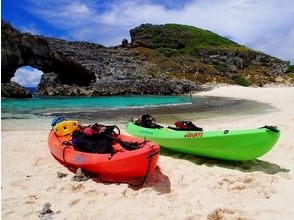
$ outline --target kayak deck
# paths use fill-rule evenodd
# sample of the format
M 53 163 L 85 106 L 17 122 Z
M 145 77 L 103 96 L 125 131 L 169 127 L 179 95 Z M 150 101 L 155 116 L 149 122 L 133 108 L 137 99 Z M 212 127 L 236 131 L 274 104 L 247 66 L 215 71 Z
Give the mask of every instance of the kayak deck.
M 155 129 L 146 128 L 135 125 L 133 122 L 129 122 L 126 126 L 126 130 L 132 135 L 149 139 L 157 143 L 161 146 L 172 150 L 191 154 L 201 156 L 227 160 L 233 160 L 238 161 L 247 160 L 251 160 L 261 156 L 268 152 L 275 144 L 279 138 L 280 132 L 279 130 L 275 131 L 264 128 L 241 130 L 210 131 L 178 131 L 167 128 Z
M 114 180 L 127 179 L 135 177 L 144 177 L 148 168 L 148 174 L 153 171 L 157 165 L 159 154 L 159 146 L 152 142 L 147 142 L 142 148 L 131 151 L 124 150 L 119 144 L 115 144 L 114 148 L 119 151 L 113 155 L 107 154 L 88 153 L 74 150 L 71 146 L 64 144 L 64 141 L 69 141 L 71 136 L 60 137 L 56 136 L 53 130 L 49 132 L 48 141 L 49 148 L 51 153 L 57 161 L 71 169 L 81 168 L 91 173 L 97 174 L 101 177 Z M 136 138 L 124 135 L 118 135 L 119 138 L 125 141 L 136 142 L 143 142 L 142 138 Z

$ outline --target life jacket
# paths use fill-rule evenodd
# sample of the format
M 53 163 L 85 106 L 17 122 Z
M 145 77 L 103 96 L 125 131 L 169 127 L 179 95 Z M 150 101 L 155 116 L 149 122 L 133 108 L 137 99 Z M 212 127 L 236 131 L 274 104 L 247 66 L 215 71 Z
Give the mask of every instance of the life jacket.
M 80 129 L 81 126 L 80 125 L 78 121 L 68 120 L 64 120 L 56 124 L 53 128 L 54 131 L 57 136 L 61 136 L 72 135 L 73 131 Z
M 151 128 L 162 128 L 162 126 L 158 125 L 155 120 L 152 116 L 148 114 L 143 114 L 145 115 L 142 115 L 137 118 L 133 118 L 133 122 L 137 125 L 142 126 L 140 127 Z

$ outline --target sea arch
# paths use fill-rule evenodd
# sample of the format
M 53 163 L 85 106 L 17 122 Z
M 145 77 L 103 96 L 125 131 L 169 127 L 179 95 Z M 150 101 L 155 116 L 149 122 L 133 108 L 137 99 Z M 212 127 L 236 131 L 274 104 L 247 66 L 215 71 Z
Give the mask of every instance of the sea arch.
M 86 86 L 90 85 L 91 81 L 95 79 L 95 74 L 88 70 L 78 62 L 70 57 L 66 56 L 62 48 L 58 48 L 54 47 L 54 40 L 40 36 L 23 33 L 15 29 L 9 24 L 5 22 L 1 22 L 2 35 L 1 36 L 2 43 L 1 44 L 1 60 L 2 64 L 1 69 L 2 72 L 1 77 L 2 83 L 9 83 L 14 76 L 17 69 L 21 67 L 30 66 L 41 71 L 45 74 L 53 72 L 58 75 L 60 83 L 71 85 L 73 84 L 81 86 Z M 57 42 L 61 45 L 62 42 Z
M 27 88 L 33 88 L 37 87 L 40 82 L 41 78 L 41 77 L 43 74 L 43 72 L 30 66 L 24 66 L 19 68 L 18 68 L 15 73 L 13 78 L 11 78 L 11 81 L 17 82 L 19 84 Z

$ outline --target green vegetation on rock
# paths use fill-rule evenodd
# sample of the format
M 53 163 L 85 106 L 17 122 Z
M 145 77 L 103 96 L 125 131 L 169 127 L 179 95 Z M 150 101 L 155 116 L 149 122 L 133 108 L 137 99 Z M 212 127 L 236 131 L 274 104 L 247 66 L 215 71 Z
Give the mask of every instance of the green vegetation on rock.
M 213 81 L 224 83 L 232 83 L 244 86 L 259 85 L 276 82 L 276 76 L 282 76 L 279 78 L 288 78 L 283 73 L 287 71 L 292 74 L 294 67 L 289 67 L 289 63 L 261 52 L 248 48 L 210 31 L 187 25 L 173 24 L 157 25 L 147 24 L 143 24 L 131 30 L 131 47 L 136 50 L 141 54 L 144 54 L 146 59 L 151 61 L 158 66 L 161 71 L 157 71 L 161 77 L 165 72 L 167 77 L 172 77 L 203 83 Z
M 165 48 L 159 47 L 161 48 L 157 48 L 156 51 L 158 54 L 161 54 L 167 57 L 169 57 L 176 56 L 180 54 L 180 51 L 176 50 L 178 49 Z
M 225 53 L 230 51 L 239 52 L 247 52 L 251 50 L 234 42 L 226 38 L 220 36 L 212 32 L 191 26 L 185 25 L 173 24 L 157 25 L 153 25 L 145 24 L 147 25 L 142 25 L 138 28 L 131 31 L 132 39 L 137 39 L 132 41 L 134 46 L 145 46 L 149 48 L 160 48 L 158 52 L 167 56 L 176 55 L 175 51 L 161 49 L 163 48 L 178 49 L 182 55 L 184 53 L 196 56 L 203 50 L 209 51 L 213 53 L 216 51 L 221 51 Z
M 287 71 L 287 73 L 294 73 L 294 65 L 290 65 Z
M 224 73 L 228 71 L 228 68 L 225 66 L 221 64 L 215 64 L 213 65 L 215 69 L 219 71 Z
M 173 24 L 159 25 L 144 24 L 131 30 L 131 45 L 124 40 L 121 46 L 113 47 L 105 47 L 98 44 L 83 42 L 69 42 L 64 40 L 23 33 L 14 29 L 9 23 L 1 22 L 2 42 L 1 54 L 2 58 L 1 69 L 1 75 L 2 83 L 9 83 L 18 67 L 30 65 L 44 72 L 38 88 L 38 95 L 82 95 L 89 96 L 104 95 L 147 94 L 179 94 L 202 89 L 202 84 L 211 83 L 228 83 L 246 86 L 253 85 L 264 85 L 270 83 L 293 83 L 294 67 L 287 62 L 263 53 L 249 49 L 234 42 L 209 31 L 190 26 Z M 5 85 L 6 90 L 14 91 L 14 85 Z M 22 42 L 18 39 L 27 39 Z M 7 92 L 7 97 L 12 97 Z
M 239 75 L 238 75 L 236 76 L 235 76 L 232 78 L 235 83 L 239 85 L 247 87 L 251 85 L 252 85 L 252 83 L 243 77 Z

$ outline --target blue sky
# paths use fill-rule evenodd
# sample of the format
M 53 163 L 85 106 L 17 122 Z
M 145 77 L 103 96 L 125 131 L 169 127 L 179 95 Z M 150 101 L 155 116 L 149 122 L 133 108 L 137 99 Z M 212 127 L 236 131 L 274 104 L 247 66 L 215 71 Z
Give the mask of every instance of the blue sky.
M 143 23 L 161 24 L 166 23 L 175 23 L 186 24 L 210 30 L 249 47 L 289 61 L 294 65 L 294 1 L 290 0 L 188 0 L 181 1 L 177 0 L 172 1 L 166 0 L 144 0 L 140 1 L 136 0 L 116 0 L 112 1 L 90 0 L 2 0 L 2 19 L 9 21 L 16 27 L 23 31 L 71 40 L 77 40 L 94 42 L 103 44 L 107 46 L 120 44 L 123 38 L 129 39 L 129 30 Z M 18 77 L 19 73 L 36 74 L 36 71 L 31 68 L 26 68 L 18 70 L 17 77 L 18 82 L 30 77 Z M 31 79 L 30 84 L 39 83 L 39 78 Z

